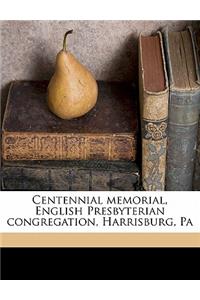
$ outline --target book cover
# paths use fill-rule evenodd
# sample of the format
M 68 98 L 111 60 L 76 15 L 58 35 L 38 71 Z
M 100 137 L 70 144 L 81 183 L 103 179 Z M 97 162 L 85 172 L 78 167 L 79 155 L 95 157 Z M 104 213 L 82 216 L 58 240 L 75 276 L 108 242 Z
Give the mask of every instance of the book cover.
M 144 189 L 153 191 L 165 189 L 165 176 L 166 158 L 167 136 L 168 99 L 168 84 L 167 77 L 161 33 L 159 31 L 156 35 L 148 36 L 140 35 L 139 42 L 139 75 L 140 85 L 139 83 L 140 91 L 140 109 L 142 133 L 142 181 Z
M 199 113 L 200 89 L 197 76 L 198 70 L 191 28 L 178 32 L 170 31 L 166 28 L 164 32 L 165 48 L 169 77 L 170 92 L 169 109 L 168 140 L 167 163 L 166 190 L 178 191 L 192 190 L 192 184 L 194 168 L 194 164 L 196 149 L 198 123 Z
M 47 82 L 32 81 L 16 81 L 11 84 L 4 119 L 2 131 L 3 143 L 3 156 L 4 160 L 94 160 L 98 159 L 103 160 L 135 160 L 136 152 L 137 128 L 137 122 L 136 103 L 131 85 L 127 83 L 102 82 L 98 82 L 99 90 L 99 94 L 97 103 L 94 109 L 84 116 L 70 121 L 60 119 L 49 111 L 46 102 L 46 96 Z
M 193 268 L 198 262 L 200 241 L 199 192 L 171 192 L 137 191 L 134 179 L 138 180 L 138 174 L 134 160 L 107 161 L 94 158 L 82 160 L 74 159 L 68 160 L 54 159 L 56 146 L 61 146 L 60 142 L 52 146 L 52 139 L 33 139 L 33 143 L 27 146 L 25 134 L 21 142 L 21 150 L 36 158 L 24 160 L 2 160 L 3 189 L 0 199 L 1 222 L 0 238 L 2 279 L 16 279 L 105 279 L 167 279 L 166 277 L 185 279 L 193 274 Z M 68 48 L 81 62 L 91 69 L 95 77 L 104 80 L 128 80 L 138 83 L 138 62 L 137 49 L 140 30 L 155 31 L 166 24 L 177 30 L 187 25 L 188 21 L 157 21 L 117 20 L 113 21 L 99 20 L 91 21 L 68 20 L 22 21 L 2 21 L 2 66 L 1 70 L 3 93 L 6 97 L 8 83 L 15 79 L 39 80 L 48 79 L 53 72 L 55 56 L 62 46 L 62 38 L 67 29 L 74 29 L 74 34 L 68 41 Z M 94 108 L 92 118 L 85 123 L 75 120 L 69 132 L 62 129 L 66 123 L 52 115 L 50 123 L 46 113 L 46 82 L 26 82 L 14 82 L 15 93 L 10 91 L 10 95 L 13 99 L 13 117 L 10 124 L 6 129 L 13 129 L 9 133 L 19 133 L 19 124 L 26 124 L 26 131 L 21 130 L 22 135 L 27 132 L 32 136 L 36 133 L 55 135 L 72 134 L 77 137 L 80 130 L 83 137 L 99 133 L 108 123 L 110 128 L 102 134 L 113 134 L 111 126 L 117 126 L 116 134 L 124 134 L 125 122 L 118 122 L 118 116 L 112 117 L 116 105 L 112 104 L 112 115 L 102 108 L 102 118 L 105 124 L 100 128 L 96 121 L 92 123 L 98 113 Z M 28 293 L 36 291 L 36 298 L 41 299 L 41 291 L 36 287 L 27 289 L 22 281 L 21 290 L 18 283 L 13 290 L 8 284 L 4 294 L 8 299 L 11 291 L 15 300 L 18 290 L 21 298 L 27 299 Z M 44 292 L 44 299 L 54 298 L 63 293 L 58 285 L 55 293 L 42 283 L 41 288 Z M 120 103 L 124 101 L 124 92 L 112 89 L 112 99 L 119 99 Z M 17 152 L 14 147 L 15 140 L 12 135 L 7 146 L 12 158 Z M 88 284 L 87 295 L 100 298 L 99 290 Z M 129 115 L 131 119 L 135 116 L 135 112 L 127 107 L 128 112 L 122 110 L 123 117 Z M 127 287 L 118 294 L 120 299 L 126 299 Z M 153 289 L 159 299 L 164 289 L 160 290 Z M 68 289 L 64 283 L 63 295 L 69 295 Z M 74 282 L 73 292 L 82 291 Z M 102 142 L 102 148 L 98 146 L 99 151 L 94 156 L 99 155 L 104 147 Z M 140 291 L 148 291 L 141 282 Z M 45 160 L 46 154 L 51 155 L 52 160 Z M 172 288 L 171 299 L 176 298 Z M 35 111 L 37 104 L 40 108 L 39 112 Z M 39 132 L 37 125 L 43 125 Z M 24 83 L 20 88 L 15 85 Z M 32 123 L 32 114 L 36 116 Z M 107 290 L 102 288 L 104 296 Z M 68 150 L 62 146 L 64 153 Z M 130 98 L 133 93 L 130 87 Z M 41 154 L 42 160 L 37 159 Z M 125 87 L 130 84 L 121 84 Z M 112 290 L 108 283 L 107 288 Z M 133 190 L 127 192 L 132 186 Z

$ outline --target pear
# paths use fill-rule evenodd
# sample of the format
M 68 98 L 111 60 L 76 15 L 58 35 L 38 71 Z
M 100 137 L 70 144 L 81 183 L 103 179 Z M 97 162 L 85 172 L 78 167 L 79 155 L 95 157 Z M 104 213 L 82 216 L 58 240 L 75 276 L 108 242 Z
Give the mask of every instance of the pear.
M 92 109 L 95 105 L 97 100 L 98 92 L 98 88 L 97 83 L 90 71 L 84 66 L 75 58 L 73 54 L 66 50 L 66 41 L 67 35 L 72 33 L 72 30 L 65 32 L 63 43 L 63 49 L 57 54 L 56 61 L 55 71 L 49 83 L 47 92 L 48 94 L 48 107 L 54 114 L 63 119 L 68 119 L 68 120 L 79 117 L 84 115 Z

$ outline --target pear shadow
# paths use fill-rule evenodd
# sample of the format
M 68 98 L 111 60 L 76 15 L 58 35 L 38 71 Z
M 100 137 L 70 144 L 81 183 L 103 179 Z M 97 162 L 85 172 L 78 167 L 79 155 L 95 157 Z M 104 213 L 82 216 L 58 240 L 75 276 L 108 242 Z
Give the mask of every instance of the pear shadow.
M 105 71 L 109 79 L 109 81 L 113 81 L 128 82 L 132 84 L 133 90 L 133 98 L 136 103 L 136 107 L 138 119 L 137 150 L 136 158 L 136 162 L 140 168 L 141 166 L 141 155 L 142 151 L 141 138 L 140 117 L 139 106 L 139 82 L 138 59 L 138 34 L 132 33 L 126 37 L 125 41 L 121 46 L 116 52 L 111 61 L 109 62 Z
M 136 33 L 132 33 L 132 34 L 126 36 L 124 43 L 123 42 L 119 48 L 118 48 L 112 58 L 108 63 L 105 70 L 106 77 L 109 78 L 109 81 L 126 81 L 133 82 L 136 86 L 138 79 L 138 43 L 138 37 Z

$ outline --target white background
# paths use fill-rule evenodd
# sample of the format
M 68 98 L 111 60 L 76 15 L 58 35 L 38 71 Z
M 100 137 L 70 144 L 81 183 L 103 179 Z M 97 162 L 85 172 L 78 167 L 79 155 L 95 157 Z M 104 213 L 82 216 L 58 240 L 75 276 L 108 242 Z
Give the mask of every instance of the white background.
M 53 1 L 45 0 L 44 1 L 38 0 L 31 1 L 23 0 L 9 0 L 5 1 L 1 1 L 0 19 L 5 19 L 24 20 L 22 19 L 39 20 L 43 19 L 50 20 L 99 20 L 97 19 L 106 20 L 182 20 L 199 20 L 199 0 L 181 1 L 169 0 L 165 1 L 155 0 L 140 0 L 136 1 L 130 0 L 123 0 L 119 1 L 113 0 L 73 0 L 69 1 L 63 0 L 51 0 Z
M 200 202 L 199 193 L 193 192 L 66 192 L 32 192 L 28 191 L 22 192 L 6 192 L 1 192 L 0 207 L 0 232 L 6 233 L 7 232 L 75 232 L 143 232 L 200 232 Z M 156 209 L 157 208 L 165 207 L 166 214 L 157 216 L 153 215 L 149 216 L 141 215 L 128 215 L 116 216 L 117 219 L 122 218 L 170 218 L 174 217 L 174 222 L 176 226 L 129 226 L 125 226 L 121 227 L 117 226 L 102 226 L 102 216 L 97 215 L 96 219 L 99 226 L 16 226 L 8 226 L 7 221 L 10 218 L 61 218 L 89 218 L 93 219 L 94 215 L 87 215 L 87 206 L 83 204 L 81 205 L 70 205 L 78 208 L 83 207 L 85 213 L 81 216 L 60 216 L 58 215 L 54 216 L 50 215 L 38 216 L 35 214 L 36 206 L 31 199 L 36 195 L 49 197 L 58 196 L 79 197 L 88 196 L 97 198 L 99 195 L 104 204 L 96 206 L 101 209 L 102 206 L 107 207 L 147 207 Z M 163 202 L 167 202 L 167 205 L 144 205 L 140 204 L 130 205 L 131 204 L 120 205 L 106 204 L 108 195 L 110 198 L 119 196 L 124 197 L 136 197 L 136 204 L 139 198 L 151 196 L 151 199 L 163 197 Z M 181 226 L 181 217 L 190 218 L 194 226 Z M 51 207 L 59 205 L 41 205 L 45 208 L 49 206 Z M 66 207 L 69 205 L 62 205 L 58 207 Z M 111 216 L 105 215 L 106 219 Z M 95 204 L 93 204 L 89 206 L 95 206 Z M 112 220 L 115 218 L 112 215 Z
M 69 300 L 114 300 L 181 300 L 199 300 L 199 281 L 160 281 L 156 280 L 152 281 L 116 281 L 112 280 L 104 281 L 93 281 L 89 280 L 85 281 L 76 281 L 25 281 L 9 282 L 11 281 L 4 282 L 3 289 L 1 289 L 1 295 L 4 295 L 2 299 L 5 300 L 9 299 L 32 300 L 39 300 L 43 299 L 48 300 L 53 300 L 57 299 L 62 300 L 64 299 Z

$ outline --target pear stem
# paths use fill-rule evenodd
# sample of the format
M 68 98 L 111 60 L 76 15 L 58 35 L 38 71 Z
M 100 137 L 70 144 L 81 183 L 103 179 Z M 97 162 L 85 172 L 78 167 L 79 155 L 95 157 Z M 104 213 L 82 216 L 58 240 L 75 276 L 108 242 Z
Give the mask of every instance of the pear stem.
M 66 32 L 64 36 L 63 43 L 63 51 L 67 51 L 66 48 L 66 41 L 67 35 L 72 33 L 73 31 L 74 30 L 70 30 Z

